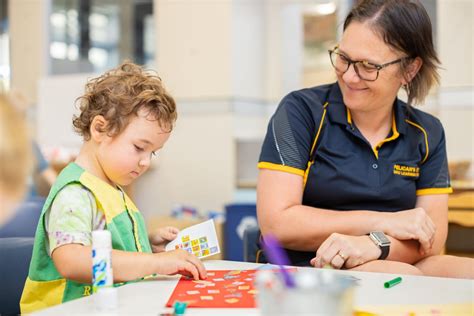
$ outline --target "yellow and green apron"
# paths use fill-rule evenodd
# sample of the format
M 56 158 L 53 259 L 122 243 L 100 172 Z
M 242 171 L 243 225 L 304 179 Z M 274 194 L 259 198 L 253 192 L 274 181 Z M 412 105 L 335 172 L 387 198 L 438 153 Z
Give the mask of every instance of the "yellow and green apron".
M 29 313 L 91 294 L 91 284 L 84 284 L 65 279 L 59 274 L 48 251 L 47 240 L 47 233 L 45 227 L 45 213 L 51 206 L 58 192 L 64 187 L 70 184 L 79 183 L 91 191 L 97 204 L 98 209 L 104 213 L 106 221 L 106 229 L 111 232 L 113 249 L 127 251 L 152 253 L 145 224 L 143 217 L 129 197 L 100 179 L 87 172 L 75 163 L 71 163 L 61 172 L 50 192 L 43 208 L 35 235 L 35 242 L 27 280 L 21 297 L 20 306 L 22 313 Z

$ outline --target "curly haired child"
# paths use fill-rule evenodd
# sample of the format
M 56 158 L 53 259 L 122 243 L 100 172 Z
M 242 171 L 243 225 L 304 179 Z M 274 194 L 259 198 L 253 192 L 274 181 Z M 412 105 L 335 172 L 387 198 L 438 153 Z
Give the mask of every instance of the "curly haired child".
M 177 116 L 175 101 L 165 90 L 159 77 L 130 62 L 125 63 L 86 84 L 86 93 L 78 99 L 80 103 L 80 115 L 74 117 L 73 124 L 76 131 L 83 136 L 84 142 L 77 159 L 62 171 L 47 198 L 38 226 L 30 269 L 21 300 L 22 313 L 31 312 L 90 294 L 90 285 L 92 277 L 91 234 L 93 230 L 110 230 L 112 237 L 112 255 L 114 282 L 125 282 L 138 279 L 153 274 L 183 274 L 198 279 L 206 278 L 206 271 L 199 259 L 183 250 L 152 253 L 163 249 L 163 244 L 176 237 L 177 229 L 170 227 L 160 230 L 157 234 L 148 236 L 143 218 L 132 201 L 121 188 L 133 182 L 147 170 L 155 153 L 162 148 L 168 139 Z

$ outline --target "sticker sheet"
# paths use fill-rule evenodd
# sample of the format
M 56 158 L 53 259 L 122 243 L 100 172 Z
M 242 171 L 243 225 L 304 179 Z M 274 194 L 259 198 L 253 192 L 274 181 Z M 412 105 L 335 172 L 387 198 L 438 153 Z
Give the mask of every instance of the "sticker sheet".
M 168 251 L 181 248 L 195 255 L 199 258 L 203 258 L 220 253 L 220 249 L 214 224 L 214 220 L 210 219 L 202 223 L 188 227 L 180 231 L 176 239 L 166 245 L 165 250 Z
M 187 302 L 189 307 L 214 308 L 255 308 L 255 298 L 257 291 L 253 286 L 256 270 L 207 270 L 207 280 L 200 280 L 196 281 L 187 277 L 181 277 L 166 306 L 171 307 L 175 301 Z

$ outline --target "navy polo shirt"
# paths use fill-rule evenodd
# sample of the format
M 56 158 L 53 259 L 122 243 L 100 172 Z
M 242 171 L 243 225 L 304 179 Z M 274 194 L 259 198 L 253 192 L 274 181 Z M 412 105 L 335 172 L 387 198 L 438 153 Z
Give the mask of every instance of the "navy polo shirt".
M 258 167 L 262 169 L 278 170 L 302 176 L 304 181 L 303 205 L 342 211 L 349 210 L 367 210 L 392 212 L 415 208 L 417 195 L 451 193 L 444 130 L 439 120 L 433 116 L 409 106 L 397 98 L 394 103 L 394 112 L 391 133 L 373 149 L 351 120 L 350 111 L 345 107 L 339 85 L 335 83 L 292 92 L 283 99 L 269 122 L 267 133 L 262 146 Z

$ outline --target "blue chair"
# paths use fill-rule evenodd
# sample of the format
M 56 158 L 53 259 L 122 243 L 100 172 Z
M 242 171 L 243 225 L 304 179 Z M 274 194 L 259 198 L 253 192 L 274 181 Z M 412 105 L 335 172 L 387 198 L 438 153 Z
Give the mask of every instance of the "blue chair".
M 243 236 L 246 229 L 250 227 L 254 227 L 258 226 L 256 214 L 256 204 L 243 204 L 238 203 L 234 204 L 229 204 L 225 206 L 225 217 L 226 219 L 224 223 L 224 256 L 225 260 L 239 261 L 243 261 Z
M 27 277 L 34 243 L 34 238 L 0 238 L 0 283 L 1 287 L 0 294 L 0 315 L 15 315 L 20 313 L 20 309 L 19 304 L 25 281 Z
M 11 219 L 0 228 L 0 238 L 11 237 L 33 237 L 34 238 L 39 218 L 46 198 L 40 197 L 30 197 L 29 199 L 24 201 L 18 208 L 13 218 Z

